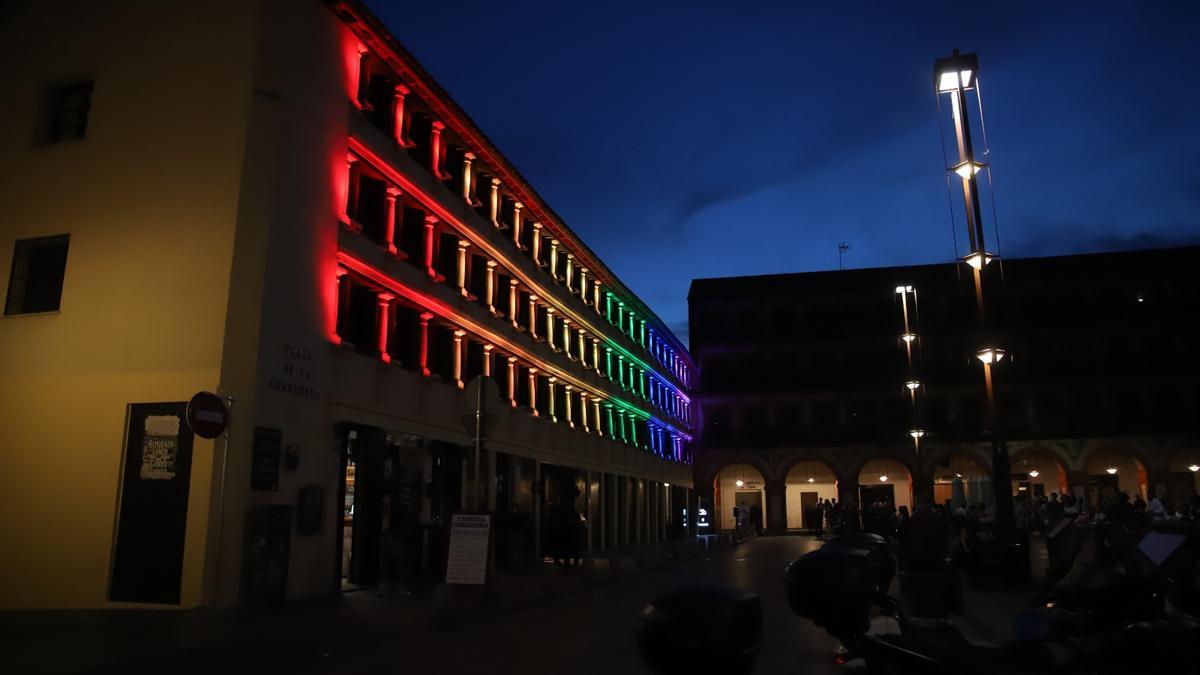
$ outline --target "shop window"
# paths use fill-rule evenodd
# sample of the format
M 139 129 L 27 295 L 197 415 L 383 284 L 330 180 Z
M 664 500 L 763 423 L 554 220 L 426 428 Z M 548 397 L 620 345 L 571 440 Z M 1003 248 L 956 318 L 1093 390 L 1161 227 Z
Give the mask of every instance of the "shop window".
M 16 241 L 4 315 L 13 315 L 57 311 L 60 305 L 69 239 L 69 234 Z

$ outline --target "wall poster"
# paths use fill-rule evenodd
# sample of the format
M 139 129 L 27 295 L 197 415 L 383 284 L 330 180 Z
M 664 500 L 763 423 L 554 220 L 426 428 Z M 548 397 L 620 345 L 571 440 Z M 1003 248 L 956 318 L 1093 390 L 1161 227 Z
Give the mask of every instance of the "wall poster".
M 188 503 L 193 436 L 185 420 L 187 402 L 130 404 L 127 408 L 125 443 L 118 497 L 119 501 L 108 596 L 111 601 L 179 604 Z

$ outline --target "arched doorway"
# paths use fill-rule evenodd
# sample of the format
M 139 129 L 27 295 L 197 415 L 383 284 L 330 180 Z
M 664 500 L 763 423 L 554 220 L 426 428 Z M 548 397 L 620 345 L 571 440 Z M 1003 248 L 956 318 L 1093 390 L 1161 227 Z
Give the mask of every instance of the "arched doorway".
M 1167 498 L 1173 506 L 1188 500 L 1200 493 L 1200 449 L 1178 451 L 1172 457 L 1168 467 Z
M 714 520 L 720 530 L 733 530 L 736 525 L 733 510 L 735 506 L 744 507 L 751 513 L 758 514 L 760 528 L 765 526 L 765 506 L 766 502 L 764 477 L 758 469 L 749 464 L 731 464 L 720 471 L 714 480 L 714 508 L 718 515 Z M 752 519 L 749 524 L 754 527 Z
M 791 530 L 812 528 L 814 524 L 807 521 L 808 509 L 818 501 L 836 501 L 838 497 L 838 484 L 835 472 L 828 464 L 819 460 L 801 460 L 791 467 L 785 478 L 785 500 L 787 507 L 787 528 Z
M 967 452 L 955 451 L 945 455 L 934 469 L 932 477 L 934 502 L 938 504 L 950 503 L 955 507 L 995 501 L 990 472 L 981 460 Z
M 1090 453 L 1085 464 L 1087 479 L 1087 504 L 1095 509 L 1102 499 L 1110 499 L 1122 492 L 1127 494 L 1131 500 L 1139 496 L 1147 498 L 1147 478 L 1144 466 L 1130 451 L 1117 448 L 1101 448 Z
M 911 512 L 913 507 L 912 484 L 912 477 L 906 466 L 898 460 L 886 458 L 868 460 L 861 469 L 859 476 L 858 494 L 860 507 L 886 500 L 892 503 L 896 509 L 903 505 Z
M 1025 496 L 1031 498 L 1036 498 L 1056 493 L 1062 496 L 1069 494 L 1069 488 L 1065 466 L 1051 454 L 1045 451 L 1033 450 L 1022 450 L 1014 454 L 1010 461 L 1012 494 L 1016 497 Z

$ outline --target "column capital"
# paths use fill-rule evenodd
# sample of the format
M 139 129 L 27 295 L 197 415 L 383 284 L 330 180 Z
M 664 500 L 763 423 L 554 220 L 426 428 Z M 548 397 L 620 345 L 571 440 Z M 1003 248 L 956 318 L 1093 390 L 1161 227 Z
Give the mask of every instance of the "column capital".
M 535 302 L 538 300 L 538 296 L 536 294 L 530 293 L 529 298 L 529 300 Z
M 337 278 L 340 280 L 343 277 L 349 275 L 349 270 L 343 267 L 338 266 L 335 273 Z
M 548 315 L 552 315 L 556 313 L 556 310 L 552 307 L 547 307 L 546 311 Z
M 515 287 L 519 286 L 519 280 L 512 277 L 509 281 L 511 287 Z
M 575 255 L 574 257 L 573 253 L 568 252 L 567 255 L 567 259 L 571 261 L 573 261 L 575 259 Z
M 484 343 L 483 348 L 485 352 L 489 352 L 493 351 L 495 347 L 491 344 L 485 344 Z
M 558 239 L 551 238 L 551 244 L 554 246 L 558 246 L 560 243 Z
M 540 371 L 537 367 L 531 366 L 528 370 L 531 375 L 536 373 Z
M 455 330 L 453 333 L 454 337 L 460 339 L 467 334 L 466 333 L 465 331 L 460 329 L 461 330 Z
M 515 365 L 516 361 L 517 361 L 517 357 L 513 356 L 508 356 L 507 360 L 510 365 Z
M 548 383 L 553 384 L 557 383 L 558 379 L 557 377 L 553 376 L 552 376 L 548 378 Z
M 431 124 L 432 128 L 435 132 L 440 132 L 445 129 L 445 124 L 439 120 L 433 120 Z
M 565 327 L 569 328 L 572 324 L 572 322 L 568 319 L 564 317 L 562 320 Z
M 425 227 L 431 227 L 439 222 L 439 218 L 435 215 L 430 214 L 426 214 L 424 217 Z
M 406 96 L 411 93 L 411 89 L 407 85 L 403 83 L 396 83 L 394 86 L 394 91 L 395 95 L 402 97 Z
M 458 242 L 458 247 L 461 249 L 465 249 L 469 247 L 472 243 L 467 240 L 460 239 Z
M 380 304 L 386 304 L 391 302 L 396 296 L 389 292 L 384 291 L 377 294 L 377 299 Z
M 493 260 L 489 260 L 485 263 L 487 267 L 493 269 L 497 266 L 497 262 Z
M 352 152 L 347 151 L 347 160 L 348 164 L 352 164 L 356 163 L 361 160 L 357 155 Z
M 600 341 L 600 339 L 596 337 L 592 337 L 594 338 L 591 338 L 593 342 L 594 343 L 598 344 Z
M 465 161 L 470 162 L 474 161 L 478 157 L 472 152 L 468 151 L 464 153 L 463 157 Z
M 514 208 L 520 210 L 518 209 L 523 209 L 524 207 L 523 203 L 519 201 L 514 201 Z
M 575 388 L 573 385 L 567 384 L 565 386 L 564 384 L 565 391 L 570 392 L 574 390 Z
M 434 314 L 427 312 L 421 312 L 419 315 L 419 319 L 423 322 L 427 322 L 434 318 Z
M 394 200 L 394 199 L 402 194 L 402 191 L 398 187 L 389 184 L 386 188 L 386 199 Z
M 543 225 L 539 222 L 536 221 L 532 223 L 532 227 L 535 231 L 543 229 Z
M 492 186 L 498 189 L 501 184 L 501 180 L 498 178 L 493 177 L 490 181 Z

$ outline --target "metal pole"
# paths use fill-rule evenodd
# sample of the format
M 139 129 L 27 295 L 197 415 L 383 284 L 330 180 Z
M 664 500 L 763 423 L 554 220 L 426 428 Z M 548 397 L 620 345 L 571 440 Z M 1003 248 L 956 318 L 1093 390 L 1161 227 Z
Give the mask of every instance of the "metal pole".
M 480 465 L 482 452 L 483 393 L 486 380 L 481 379 L 478 384 L 475 411 L 475 431 L 474 446 L 473 479 L 471 490 L 471 502 L 470 507 L 472 511 L 479 511 Z
M 230 422 L 227 418 L 225 431 L 222 435 L 222 454 L 216 518 L 216 538 L 214 546 L 214 568 L 212 580 L 212 596 L 210 600 L 210 606 L 215 606 L 219 601 L 219 587 L 221 576 L 221 553 L 223 533 L 223 517 L 230 434 Z M 236 399 L 232 396 L 226 395 L 222 397 L 226 401 L 227 415 Z

